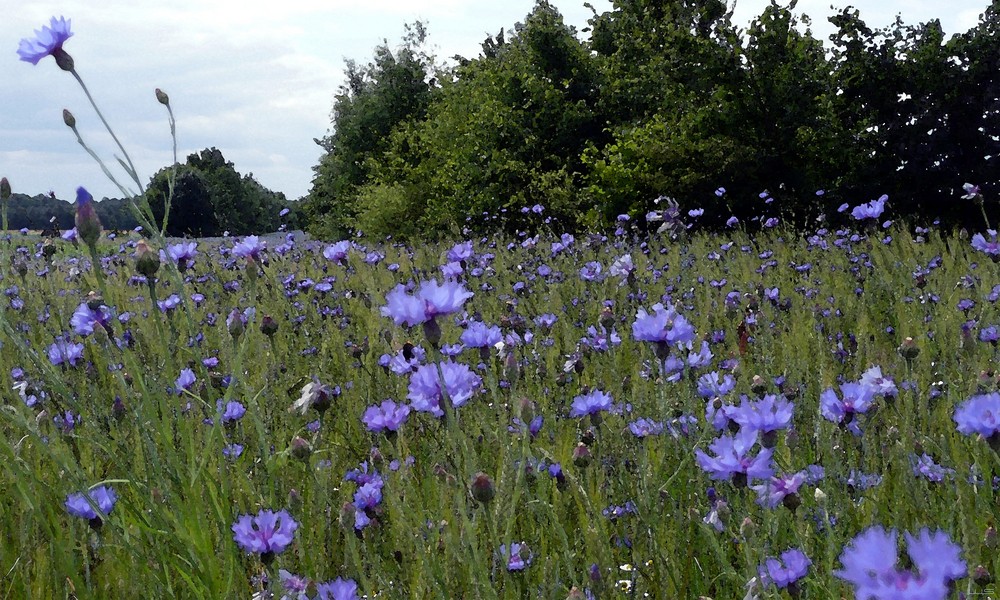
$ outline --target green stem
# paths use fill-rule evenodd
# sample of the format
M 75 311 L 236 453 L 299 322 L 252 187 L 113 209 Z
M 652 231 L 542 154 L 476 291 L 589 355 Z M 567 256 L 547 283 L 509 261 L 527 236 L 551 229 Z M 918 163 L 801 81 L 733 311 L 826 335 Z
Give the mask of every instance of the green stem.
M 97 105 L 87 87 L 75 69 L 69 71 L 78 82 L 101 121 L 121 151 L 127 164 L 126 170 L 138 187 L 140 194 L 143 192 L 143 187 L 133 163 L 129 155 L 110 126 Z

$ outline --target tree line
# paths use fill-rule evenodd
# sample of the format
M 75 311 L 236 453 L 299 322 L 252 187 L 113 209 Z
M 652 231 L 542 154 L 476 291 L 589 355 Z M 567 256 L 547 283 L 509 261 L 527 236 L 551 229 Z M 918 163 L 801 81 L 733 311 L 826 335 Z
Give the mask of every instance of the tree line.
M 333 102 L 330 134 L 318 141 L 324 150 L 303 208 L 310 230 L 323 237 L 342 236 L 357 228 L 369 234 L 414 238 L 470 229 L 533 227 L 549 217 L 568 229 L 606 226 L 625 213 L 639 221 L 662 195 L 676 200 L 681 210 L 705 209 L 704 219 L 720 224 L 733 215 L 747 221 L 769 214 L 800 222 L 835 213 L 841 203 L 859 204 L 888 193 L 892 215 L 962 220 L 980 213 L 960 199 L 963 182 L 977 183 L 986 195 L 996 189 L 1000 134 L 1000 0 L 987 5 L 975 29 L 946 39 L 938 20 L 870 29 L 855 8 L 845 8 L 829 19 L 836 28 L 826 47 L 794 16 L 795 1 L 785 8 L 774 2 L 744 30 L 734 25 L 727 4 L 720 0 L 615 0 L 610 10 L 590 18 L 589 39 L 583 39 L 546 0 L 540 0 L 522 22 L 485 40 L 477 58 L 457 57 L 446 67 L 427 51 L 427 30 L 421 22 L 410 26 L 396 49 L 383 42 L 366 65 L 348 61 L 345 82 Z M 525 207 L 544 206 L 541 216 Z
M 241 175 L 217 148 L 212 147 L 189 155 L 184 163 L 162 169 L 152 177 L 145 192 L 137 202 L 148 202 L 158 223 L 163 222 L 167 197 L 171 197 L 171 179 L 173 188 L 166 233 L 170 236 L 183 237 L 221 236 L 228 231 L 232 236 L 274 232 L 283 224 L 293 229 L 300 227 L 298 204 L 288 202 L 284 195 L 267 189 L 250 175 Z M 54 193 L 31 196 L 14 193 L 8 201 L 8 226 L 14 230 L 66 230 L 74 227 L 74 205 L 56 197 Z M 94 204 L 104 229 L 110 231 L 126 231 L 135 229 L 138 224 L 128 200 L 119 198 L 105 198 Z M 281 214 L 284 208 L 290 209 L 285 215 Z

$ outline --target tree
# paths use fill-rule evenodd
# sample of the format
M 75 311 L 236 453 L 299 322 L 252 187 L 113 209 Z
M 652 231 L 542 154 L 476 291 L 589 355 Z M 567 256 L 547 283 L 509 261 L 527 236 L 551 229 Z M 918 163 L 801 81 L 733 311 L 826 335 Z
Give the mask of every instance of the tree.
M 385 41 L 376 48 L 373 60 L 364 66 L 348 60 L 346 70 L 347 83 L 341 87 L 334 101 L 331 133 L 318 142 L 325 152 L 315 170 L 312 186 L 304 208 L 310 220 L 310 228 L 314 233 L 330 237 L 343 235 L 352 227 L 357 211 L 358 189 L 370 180 L 371 161 L 387 148 L 392 131 L 402 124 L 423 117 L 434 93 L 435 86 L 432 78 L 433 58 L 423 50 L 427 35 L 424 23 L 417 22 L 407 26 L 401 47 L 394 52 Z

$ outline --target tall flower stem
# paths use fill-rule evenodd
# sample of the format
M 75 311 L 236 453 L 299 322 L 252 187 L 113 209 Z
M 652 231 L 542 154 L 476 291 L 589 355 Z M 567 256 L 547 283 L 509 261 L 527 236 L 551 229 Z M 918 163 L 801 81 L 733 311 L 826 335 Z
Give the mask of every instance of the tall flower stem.
M 74 68 L 70 72 L 80 85 L 89 101 L 103 124 L 121 151 L 125 162 L 119 161 L 136 184 L 140 194 L 143 192 L 143 187 L 133 163 L 129 155 L 108 123 L 96 103 L 84 82 Z

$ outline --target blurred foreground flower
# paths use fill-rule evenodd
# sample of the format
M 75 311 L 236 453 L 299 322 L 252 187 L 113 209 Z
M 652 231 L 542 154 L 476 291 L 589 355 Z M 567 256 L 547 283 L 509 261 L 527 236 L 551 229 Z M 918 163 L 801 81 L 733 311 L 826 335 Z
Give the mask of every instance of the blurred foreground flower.
M 118 499 L 112 487 L 102 485 L 96 487 L 85 493 L 75 493 L 68 495 L 64 505 L 71 515 L 89 520 L 92 526 L 96 528 L 100 526 L 103 518 L 110 513 Z M 95 505 L 99 509 L 100 514 L 93 509 Z

